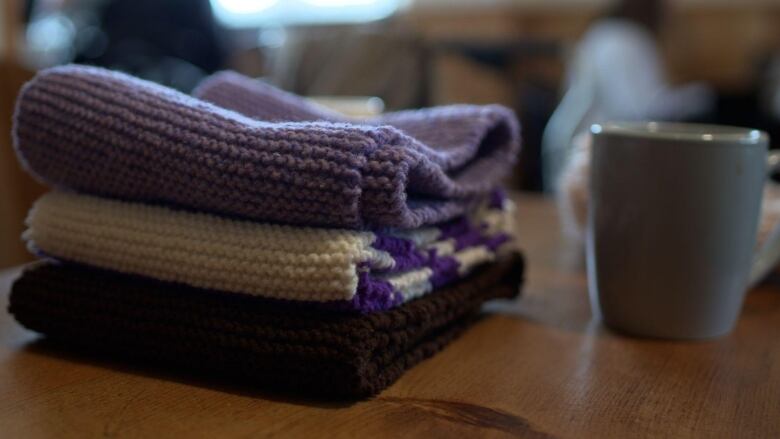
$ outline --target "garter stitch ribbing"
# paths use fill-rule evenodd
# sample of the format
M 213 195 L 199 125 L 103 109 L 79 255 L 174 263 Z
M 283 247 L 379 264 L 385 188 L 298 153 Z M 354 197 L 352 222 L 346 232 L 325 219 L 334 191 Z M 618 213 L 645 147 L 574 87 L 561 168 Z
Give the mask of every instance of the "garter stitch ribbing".
M 41 264 L 27 270 L 11 289 L 10 310 L 22 324 L 55 340 L 125 356 L 247 379 L 261 386 L 304 394 L 355 398 L 375 394 L 391 384 L 407 369 L 438 351 L 473 321 L 481 303 L 492 298 L 516 296 L 523 273 L 523 261 L 519 255 L 513 255 L 495 264 L 481 268 L 466 280 L 385 312 L 363 315 L 329 313 L 243 295 L 209 291 L 71 264 Z
M 97 195 L 157 204 L 169 204 L 204 211 L 278 223 L 359 229 L 388 227 L 411 228 L 437 223 L 466 213 L 476 199 L 486 196 L 510 169 L 519 148 L 518 124 L 511 110 L 496 106 L 461 106 L 395 114 L 373 124 L 330 122 L 261 122 L 152 83 L 102 69 L 82 66 L 62 66 L 42 71 L 23 87 L 17 100 L 13 132 L 17 152 L 29 171 L 51 185 Z M 413 126 L 420 127 L 420 139 L 413 137 Z
M 430 292 L 435 274 L 438 287 L 467 275 L 475 266 L 494 260 L 510 239 L 509 229 L 511 210 L 498 207 L 480 209 L 471 218 L 431 228 L 439 234 L 419 229 L 404 232 L 402 236 L 338 229 L 308 228 L 257 223 L 136 203 L 131 203 L 72 193 L 55 191 L 40 197 L 27 218 L 28 229 L 24 235 L 33 250 L 55 258 L 205 288 L 282 299 L 308 301 L 352 301 L 357 310 L 370 311 L 387 308 Z M 419 233 L 417 240 L 408 238 Z
M 378 126 L 387 125 L 399 129 L 407 135 L 437 150 L 444 150 L 451 154 L 466 153 L 469 149 L 469 145 L 479 141 L 490 145 L 495 140 L 488 137 L 498 134 L 491 129 L 502 120 L 512 118 L 505 108 L 498 105 L 477 106 L 473 105 L 453 105 L 416 110 L 411 110 L 386 113 L 376 117 L 358 120 L 344 116 L 313 103 L 299 96 L 285 92 L 264 82 L 247 77 L 231 71 L 223 71 L 206 78 L 193 92 L 193 96 L 252 118 L 265 121 L 324 121 L 348 123 L 355 122 Z

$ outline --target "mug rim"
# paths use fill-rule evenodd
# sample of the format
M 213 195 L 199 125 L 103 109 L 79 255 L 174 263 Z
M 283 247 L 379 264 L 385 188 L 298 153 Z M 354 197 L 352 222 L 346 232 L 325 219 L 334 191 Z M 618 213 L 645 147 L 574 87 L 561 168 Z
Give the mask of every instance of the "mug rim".
M 672 140 L 711 143 L 720 143 L 724 142 L 746 144 L 759 144 L 768 140 L 768 135 L 763 131 L 756 129 L 726 125 L 703 124 L 653 121 L 645 122 L 612 121 L 604 123 L 591 125 L 590 130 L 591 135 L 606 135 L 654 140 Z

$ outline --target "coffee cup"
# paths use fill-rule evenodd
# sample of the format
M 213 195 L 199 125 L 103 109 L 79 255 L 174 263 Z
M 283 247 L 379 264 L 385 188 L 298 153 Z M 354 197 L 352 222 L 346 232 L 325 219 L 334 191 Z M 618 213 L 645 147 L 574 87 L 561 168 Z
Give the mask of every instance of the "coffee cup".
M 708 125 L 667 123 L 611 122 L 591 127 L 593 142 L 589 189 L 590 199 L 586 242 L 589 287 L 593 308 L 608 327 L 633 335 L 680 339 L 698 339 L 715 337 L 731 332 L 738 317 L 747 287 L 766 270 L 778 246 L 769 245 L 767 250 L 755 257 L 756 234 L 767 171 L 768 136 L 761 131 L 744 128 Z

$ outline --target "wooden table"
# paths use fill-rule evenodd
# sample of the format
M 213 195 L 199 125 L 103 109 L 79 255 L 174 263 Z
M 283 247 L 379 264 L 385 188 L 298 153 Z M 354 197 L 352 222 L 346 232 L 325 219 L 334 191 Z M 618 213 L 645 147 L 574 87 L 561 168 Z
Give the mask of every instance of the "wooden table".
M 0 316 L 0 437 L 109 437 L 168 436 L 185 437 L 254 436 L 471 437 L 475 436 L 576 437 L 780 437 L 780 287 L 766 284 L 749 294 L 739 325 L 731 336 L 708 342 L 674 342 L 629 338 L 609 332 L 591 317 L 580 248 L 561 239 L 553 203 L 542 198 L 519 198 L 519 231 L 530 265 L 524 296 L 516 303 L 490 304 L 493 313 L 438 355 L 409 371 L 394 385 L 374 399 L 347 405 L 294 400 L 215 382 L 133 368 L 61 352 L 17 326 L 4 310 Z M 6 290 L 15 273 L 4 273 L 0 285 L 5 310 Z

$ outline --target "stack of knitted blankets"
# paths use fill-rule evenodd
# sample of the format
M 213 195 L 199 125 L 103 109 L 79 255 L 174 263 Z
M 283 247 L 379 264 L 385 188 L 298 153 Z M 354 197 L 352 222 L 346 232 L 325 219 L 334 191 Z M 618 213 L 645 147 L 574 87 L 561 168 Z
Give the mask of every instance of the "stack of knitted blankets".
M 30 248 L 45 260 L 27 270 L 13 287 L 10 309 L 22 324 L 58 340 L 118 354 L 233 375 L 267 386 L 309 395 L 366 396 L 382 390 L 413 365 L 441 349 L 475 319 L 484 300 L 516 296 L 523 271 L 523 259 L 513 251 L 512 204 L 497 187 L 518 153 L 518 125 L 511 111 L 499 106 L 457 106 L 393 113 L 362 121 L 350 120 L 260 82 L 230 72 L 211 76 L 190 96 L 122 74 L 83 66 L 64 66 L 40 72 L 19 94 L 14 122 L 15 146 L 26 169 L 55 189 L 38 200 L 28 216 L 25 238 Z

